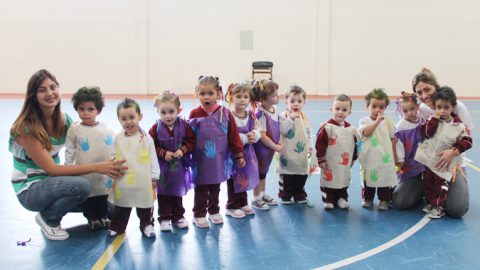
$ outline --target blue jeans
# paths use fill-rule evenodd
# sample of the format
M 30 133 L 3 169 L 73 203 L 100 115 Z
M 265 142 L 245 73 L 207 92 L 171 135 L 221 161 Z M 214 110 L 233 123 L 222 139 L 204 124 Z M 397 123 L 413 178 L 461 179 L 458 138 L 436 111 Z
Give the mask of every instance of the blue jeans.
M 28 210 L 40 213 L 45 222 L 50 226 L 54 227 L 59 226 L 62 219 L 67 213 L 75 210 L 79 210 L 78 206 L 84 202 L 89 196 L 91 188 L 89 181 L 81 177 L 73 176 L 59 176 L 57 177 L 48 177 L 32 184 L 28 189 L 17 195 L 19 202 Z

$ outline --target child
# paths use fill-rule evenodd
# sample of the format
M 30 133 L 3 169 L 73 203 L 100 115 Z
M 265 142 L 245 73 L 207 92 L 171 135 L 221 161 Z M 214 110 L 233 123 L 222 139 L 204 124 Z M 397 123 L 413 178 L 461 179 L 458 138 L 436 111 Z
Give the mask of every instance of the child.
M 457 115 L 453 113 L 456 105 L 456 96 L 453 90 L 449 86 L 439 87 L 437 92 L 433 94 L 432 99 L 435 109 L 435 114 L 421 127 L 422 135 L 426 140 L 419 145 L 417 152 L 414 159 L 427 167 L 423 173 L 424 193 L 428 203 L 424 210 L 430 218 L 442 218 L 445 214 L 445 204 L 450 183 L 455 181 L 456 170 L 461 169 L 462 159 L 460 154 L 472 147 L 472 139 L 469 135 L 465 126 Z M 457 156 L 452 160 L 447 170 L 440 170 L 436 168 L 436 164 L 439 158 L 438 154 L 443 151 L 451 148 L 455 148 Z
M 360 119 L 357 135 L 359 141 L 359 159 L 362 170 L 362 199 L 363 197 L 362 207 L 367 208 L 372 207 L 376 189 L 380 201 L 378 209 L 385 211 L 389 209 L 389 203 L 391 199 L 391 189 L 398 182 L 394 160 L 394 147 L 393 143 L 395 140 L 393 122 L 383 115 L 389 103 L 388 95 L 381 89 L 375 89 L 365 96 L 366 106 L 370 115 Z
M 160 174 L 160 169 L 155 150 L 155 146 L 152 138 L 140 128 L 139 123 L 142 119 L 142 115 L 138 103 L 131 99 L 126 98 L 117 105 L 117 115 L 120 123 L 124 129 L 115 137 L 115 147 L 116 157 L 118 160 L 125 159 L 128 169 L 123 177 L 115 181 L 114 188 L 114 200 L 115 208 L 109 233 L 110 236 L 124 233 L 127 225 L 132 208 L 136 206 L 136 211 L 140 221 L 140 229 L 147 238 L 155 237 L 153 214 L 154 191 Z
M 309 174 L 310 167 L 309 162 L 312 152 L 310 130 L 310 125 L 306 116 L 302 111 L 304 104 L 305 106 L 306 92 L 300 86 L 291 85 L 285 94 L 286 104 L 287 110 L 282 113 L 282 117 L 289 118 L 293 121 L 293 125 L 286 134 L 282 134 L 281 139 L 283 147 L 279 154 L 279 165 L 276 170 L 280 174 L 279 187 L 279 191 L 278 195 L 282 204 L 292 204 L 292 198 L 298 203 L 302 204 L 307 203 L 307 194 L 304 189 L 305 184 Z
M 261 136 L 260 141 L 254 144 L 254 147 L 258 162 L 260 182 L 253 191 L 254 197 L 252 204 L 253 208 L 261 210 L 268 210 L 270 206 L 277 205 L 277 201 L 265 193 L 265 181 L 274 153 L 282 151 L 282 145 L 280 141 L 280 134 L 285 134 L 289 131 L 293 124 L 292 120 L 279 115 L 276 108 L 278 101 L 278 84 L 270 80 L 263 79 L 263 80 L 253 82 L 251 98 L 253 102 L 261 104 L 256 113 L 256 117 L 259 122 Z
M 250 215 L 254 214 L 253 209 L 248 205 L 247 194 L 247 190 L 251 190 L 257 186 L 259 182 L 258 167 L 258 163 L 253 146 L 260 138 L 260 133 L 256 119 L 252 113 L 245 110 L 250 103 L 250 98 L 251 86 L 247 83 L 241 84 L 231 84 L 228 90 L 226 97 L 228 102 L 233 102 L 234 106 L 233 114 L 239 133 L 240 138 L 243 144 L 243 154 L 246 161 L 245 167 L 241 168 L 234 165 L 232 178 L 227 181 L 228 191 L 228 199 L 226 207 L 226 214 L 236 218 L 242 218 L 246 215 Z
M 221 97 L 222 92 L 217 78 L 210 76 L 201 76 L 196 87 L 196 94 L 200 101 L 201 105 L 190 112 L 190 124 L 196 136 L 196 144 L 193 156 L 194 160 L 194 172 L 195 194 L 193 211 L 194 213 L 194 224 L 201 228 L 206 228 L 210 225 L 205 217 L 207 212 L 209 213 L 208 219 L 215 224 L 223 224 L 223 219 L 219 212 L 219 200 L 220 184 L 231 176 L 231 161 L 229 158 L 229 151 L 231 152 L 239 168 L 245 166 L 245 161 L 243 157 L 243 145 L 240 139 L 233 115 L 225 108 L 217 104 L 217 99 Z
M 162 173 L 157 186 L 158 212 L 161 231 L 170 231 L 172 222 L 178 228 L 184 228 L 188 227 L 188 223 L 184 216 L 185 210 L 182 204 L 182 196 L 186 195 L 192 184 L 191 155 L 195 147 L 195 136 L 191 128 L 186 121 L 177 115 L 182 111 L 179 96 L 168 91 L 165 91 L 156 98 L 155 105 L 160 118 L 151 128 L 149 132 L 154 141 L 160 167 Z
M 348 123 L 345 119 L 351 114 L 352 100 L 346 95 L 342 94 L 336 97 L 330 109 L 334 116 L 321 126 L 317 134 L 316 146 L 318 165 L 322 170 L 320 186 L 325 209 L 329 210 L 337 206 L 342 209 L 349 209 L 347 190 L 351 179 L 351 168 L 353 161 L 357 158 L 356 145 L 355 128 Z
M 422 178 L 422 173 L 424 170 L 424 166 L 416 161 L 414 159 L 418 144 L 422 140 L 421 133 L 421 127 L 424 122 L 419 116 L 419 105 L 415 94 L 407 93 L 403 91 L 397 101 L 397 112 L 399 111 L 402 117 L 396 126 L 395 136 L 397 140 L 396 145 L 396 151 L 397 155 L 396 164 L 399 171 L 399 182 L 392 195 L 392 203 L 399 209 L 408 209 L 414 207 L 421 200 L 422 194 L 421 184 Z
M 98 122 L 96 118 L 101 112 L 104 106 L 104 100 L 99 87 L 82 87 L 72 97 L 73 106 L 78 113 L 81 120 L 81 123 L 75 123 L 68 131 L 66 141 L 65 164 L 69 165 L 74 164 L 86 164 L 99 161 L 109 160 L 113 152 L 113 140 L 114 134 L 112 130 L 108 128 L 106 124 Z M 109 227 L 110 223 L 108 207 L 108 197 L 109 191 L 106 186 L 107 176 L 97 173 L 91 173 L 82 176 L 89 180 L 92 188 L 88 199 L 84 202 L 83 214 L 88 220 L 88 224 L 91 231 Z

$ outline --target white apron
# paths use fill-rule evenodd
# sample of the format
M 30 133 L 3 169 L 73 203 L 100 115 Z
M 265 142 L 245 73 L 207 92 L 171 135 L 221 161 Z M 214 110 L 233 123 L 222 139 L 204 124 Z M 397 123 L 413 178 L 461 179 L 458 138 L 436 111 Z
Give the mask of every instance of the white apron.
M 345 127 L 341 127 L 333 124 L 325 123 L 325 130 L 328 136 L 329 142 L 325 157 L 328 170 L 322 170 L 321 179 L 320 183 L 322 187 L 337 189 L 348 187 L 350 183 L 351 175 L 351 166 L 355 147 L 356 147 L 354 139 L 356 132 L 355 128 L 353 126 Z
M 149 208 L 153 207 L 154 195 L 152 185 L 152 172 L 150 152 L 148 138 L 148 134 L 143 135 L 139 132 L 132 136 L 127 136 L 122 132 L 116 136 L 115 142 L 116 158 L 118 160 L 125 159 L 128 169 L 123 177 L 116 180 L 113 188 L 114 196 L 114 205 L 122 207 L 128 207 Z
M 451 181 L 453 176 L 452 170 L 462 165 L 462 156 L 459 155 L 452 160 L 447 170 L 442 172 L 436 169 L 435 166 L 439 159 L 437 155 L 444 150 L 452 148 L 459 138 L 467 136 L 467 132 L 464 123 L 447 123 L 441 120 L 440 119 L 437 130 L 433 137 L 425 140 L 421 143 L 420 143 L 415 156 L 415 160 L 426 166 L 434 173 L 447 181 Z
M 357 134 L 357 139 L 360 144 L 358 148 L 359 152 L 359 159 L 361 167 L 361 171 L 362 187 L 365 180 L 367 187 L 394 187 L 398 182 L 398 178 L 394 161 L 393 148 L 390 136 L 390 131 L 393 130 L 393 123 L 389 118 L 385 118 L 377 127 L 372 135 L 366 138 L 360 134 Z

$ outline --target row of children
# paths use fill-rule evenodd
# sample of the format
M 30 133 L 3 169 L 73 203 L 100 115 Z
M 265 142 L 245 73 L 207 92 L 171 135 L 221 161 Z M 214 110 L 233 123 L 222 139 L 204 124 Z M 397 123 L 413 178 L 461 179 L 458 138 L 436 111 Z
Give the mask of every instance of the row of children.
M 471 147 L 471 140 L 464 125 L 453 113 L 456 103 L 455 93 L 448 87 L 440 88 L 432 98 L 437 112 L 427 122 L 419 116 L 419 105 L 414 94 L 403 93 L 397 100 L 397 106 L 403 117 L 395 127 L 392 121 L 383 116 L 390 100 L 383 90 L 375 89 L 365 96 L 366 105 L 369 115 L 360 119 L 359 128 L 355 130 L 345 119 L 351 114 L 352 102 L 347 95 L 338 95 L 333 102 L 331 109 L 333 117 L 320 126 L 316 140 L 316 155 L 312 155 L 310 122 L 302 110 L 305 103 L 306 93 L 300 86 L 290 86 L 285 95 L 287 110 L 282 113 L 277 113 L 278 85 L 270 79 L 230 85 L 225 100 L 233 105 L 232 111 L 216 103 L 223 94 L 217 77 L 206 76 L 199 79 L 196 92 L 201 105 L 190 112 L 189 122 L 178 116 L 181 111 L 179 96 L 166 90 L 154 101 L 160 118 L 146 134 L 139 126 L 142 115 L 138 103 L 127 98 L 117 106 L 118 118 L 124 130 L 113 138 L 113 132 L 95 119 L 103 107 L 103 99 L 99 88 L 82 88 L 71 98 L 82 122 L 72 125 L 67 136 L 66 163 L 85 163 L 109 158 L 109 148 L 114 145 L 115 159 L 127 161 L 128 169 L 123 177 L 113 182 L 115 209 L 111 224 L 108 218 L 107 200 L 109 185 L 97 174 L 88 175 L 94 187 L 84 212 L 92 230 L 108 227 L 110 236 L 125 232 L 131 208 L 136 206 L 141 230 L 147 237 L 154 237 L 152 206 L 156 195 L 158 202 L 160 230 L 170 232 L 172 224 L 179 228 L 187 227 L 182 198 L 192 186 L 195 191 L 193 224 L 201 228 L 209 227 L 208 219 L 214 224 L 224 223 L 219 211 L 220 184 L 227 179 L 228 195 L 226 215 L 241 218 L 255 213 L 247 201 L 247 190 L 253 190 L 252 207 L 265 211 L 278 202 L 265 193 L 265 179 L 275 152 L 278 152 L 279 196 L 282 204 L 307 203 L 307 196 L 304 187 L 309 174 L 317 165 L 321 168 L 321 190 L 325 209 L 348 208 L 348 188 L 350 181 L 350 169 L 357 155 L 361 165 L 363 207 L 371 208 L 376 191 L 380 201 L 379 210 L 388 210 L 392 188 L 398 183 L 397 168 L 400 169 L 400 178 L 407 178 L 423 173 L 424 191 L 428 204 L 424 209 L 433 218 L 443 217 L 449 181 L 454 180 L 455 169 L 460 168 L 461 159 L 456 159 L 447 170 L 437 170 L 433 156 L 440 151 L 453 147 L 463 152 Z M 255 111 L 246 111 L 251 103 Z

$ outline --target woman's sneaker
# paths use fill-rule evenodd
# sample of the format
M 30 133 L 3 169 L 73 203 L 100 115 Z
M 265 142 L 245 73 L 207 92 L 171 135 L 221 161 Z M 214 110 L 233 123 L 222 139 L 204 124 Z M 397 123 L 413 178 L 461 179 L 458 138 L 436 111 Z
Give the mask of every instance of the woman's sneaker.
M 273 198 L 268 195 L 264 194 L 262 197 L 262 200 L 270 206 L 273 206 L 278 205 L 278 202 Z
M 245 215 L 254 215 L 255 213 L 255 212 L 250 206 L 246 205 L 240 208 L 240 210 L 244 212 Z
M 214 224 L 223 224 L 224 220 L 223 222 L 223 217 L 218 213 L 214 214 L 210 214 L 208 215 L 208 219 Z
M 433 208 L 434 207 L 430 204 L 427 204 L 422 210 L 423 212 L 427 214 L 431 212 Z
M 198 217 L 193 219 L 193 223 L 198 227 L 201 228 L 208 228 L 209 226 L 208 220 L 204 217 Z
M 47 224 L 46 223 L 43 219 L 40 213 L 38 213 L 35 218 L 36 223 L 41 227 L 42 231 L 45 236 L 46 237 L 51 240 L 65 240 L 69 238 L 69 235 L 67 231 L 62 229 L 61 226 L 52 227 Z
M 109 228 L 111 224 L 111 220 L 107 217 L 104 218 L 103 219 L 102 217 L 101 222 L 103 226 L 103 228 L 107 229 Z
M 445 214 L 444 208 L 441 206 L 435 206 L 437 207 L 433 207 L 431 211 L 429 212 L 428 217 L 432 219 L 437 219 L 442 218 Z
M 229 216 L 233 217 L 234 218 L 243 218 L 245 217 L 245 213 L 242 210 L 238 209 L 227 209 L 226 211 L 226 215 Z
M 188 221 L 184 218 L 181 218 L 181 219 L 175 222 L 174 224 L 177 228 L 184 229 L 182 228 L 187 228 L 189 224 L 188 225 Z M 208 227 L 208 222 L 207 225 Z
M 256 200 L 252 201 L 252 207 L 259 210 L 269 210 L 270 208 L 268 204 L 261 199 Z
M 160 223 L 160 231 L 171 231 L 172 228 L 170 220 L 162 220 Z
M 152 225 L 148 225 L 144 228 L 143 232 L 144 236 L 146 236 L 148 238 L 152 238 L 156 237 L 155 231 L 154 230 L 154 226 Z
M 348 201 L 344 198 L 339 198 L 337 202 L 338 207 L 341 209 L 348 209 L 349 207 Z
M 93 220 L 88 220 L 88 225 L 90 230 L 93 231 L 99 230 L 104 228 L 102 223 L 99 220 L 95 219 Z

